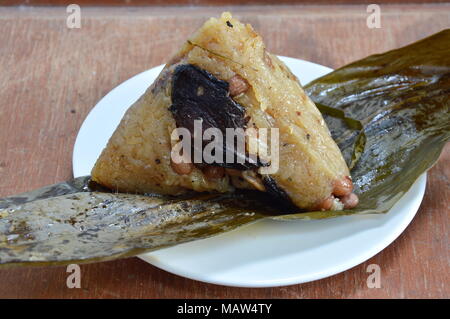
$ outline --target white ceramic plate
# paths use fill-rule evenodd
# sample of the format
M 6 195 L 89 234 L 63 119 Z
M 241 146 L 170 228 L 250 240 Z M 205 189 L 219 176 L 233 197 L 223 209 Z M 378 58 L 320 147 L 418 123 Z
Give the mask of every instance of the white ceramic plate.
M 379 252 L 395 240 L 404 230 L 416 214 L 424 194 L 426 182 L 425 173 L 391 210 L 388 214 L 381 215 L 349 216 L 326 220 L 314 221 L 282 221 L 264 220 L 221 235 L 180 245 L 141 255 L 140 258 L 162 269 L 175 274 L 193 279 L 222 285 L 248 287 L 266 287 L 296 284 L 324 278 L 349 269 L 365 261 Z M 97 158 L 126 111 L 156 78 L 163 66 L 158 66 L 135 76 L 121 84 L 105 96 L 91 111 L 81 127 L 76 140 L 73 156 L 73 172 L 75 177 L 89 175 Z M 286 57 L 280 57 L 304 84 L 331 71 L 331 69 L 314 63 Z

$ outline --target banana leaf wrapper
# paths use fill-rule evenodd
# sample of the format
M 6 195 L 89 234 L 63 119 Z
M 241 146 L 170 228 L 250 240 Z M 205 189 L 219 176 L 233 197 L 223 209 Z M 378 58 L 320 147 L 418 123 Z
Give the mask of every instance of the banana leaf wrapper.
M 192 193 L 179 197 L 109 193 L 90 184 L 88 176 L 16 196 L 0 199 L 0 266 L 46 265 L 102 261 L 126 257 L 219 234 L 264 218 L 283 220 L 300 219 L 320 219 L 354 214 L 385 213 L 405 194 L 419 176 L 435 163 L 450 135 L 450 30 L 445 30 L 430 37 L 405 47 L 382 54 L 374 55 L 350 64 L 314 81 L 306 86 L 307 92 L 322 112 L 333 136 L 351 169 L 355 190 L 361 200 L 359 206 L 353 210 L 317 212 L 288 211 L 274 206 L 268 197 L 256 192 L 244 191 L 231 194 L 200 194 Z

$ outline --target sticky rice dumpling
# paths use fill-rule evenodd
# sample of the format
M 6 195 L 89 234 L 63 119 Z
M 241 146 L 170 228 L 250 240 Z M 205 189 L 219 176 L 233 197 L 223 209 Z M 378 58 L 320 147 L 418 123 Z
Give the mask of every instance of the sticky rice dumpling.
M 190 38 L 166 65 L 158 77 L 141 98 L 130 107 L 99 158 L 92 172 L 92 180 L 119 192 L 181 194 L 189 190 L 201 192 L 230 192 L 238 188 L 254 189 L 268 193 L 278 200 L 291 203 L 299 208 L 325 210 L 351 208 L 357 204 L 357 197 L 352 192 L 353 186 L 348 168 L 319 111 L 305 93 L 298 80 L 276 56 L 267 52 L 261 37 L 251 27 L 236 20 L 228 13 L 223 13 L 219 19 L 211 18 Z M 207 148 L 209 143 L 219 141 L 219 134 L 204 140 L 208 129 L 228 137 L 227 131 L 235 130 L 231 139 L 235 144 L 217 143 L 209 159 L 195 157 Z M 187 146 L 175 161 L 173 154 L 175 145 Z M 239 141 L 244 141 L 244 147 L 237 146 Z M 194 140 L 200 136 L 204 138 L 198 143 Z M 182 130 L 192 135 L 182 135 Z

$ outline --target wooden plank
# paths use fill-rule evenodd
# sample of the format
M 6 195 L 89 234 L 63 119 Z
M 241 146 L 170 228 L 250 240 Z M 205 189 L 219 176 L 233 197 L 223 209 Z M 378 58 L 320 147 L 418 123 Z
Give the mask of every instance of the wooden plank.
M 363 3 L 368 4 L 374 3 L 374 0 L 77 0 L 76 3 L 81 6 L 181 6 L 200 6 L 204 5 L 213 6 L 236 5 L 280 5 L 285 4 L 289 5 L 296 4 L 359 4 Z M 3 0 L 0 4 L 10 6 L 15 5 L 38 6 L 66 6 L 75 2 L 74 1 L 68 0 Z M 447 0 L 377 0 L 376 4 L 421 3 L 439 3 L 447 2 Z
M 162 63 L 209 16 L 219 14 L 225 8 L 82 8 L 82 29 L 67 29 L 65 8 L 0 8 L 0 66 L 0 146 L 4 151 L 0 161 L 0 196 L 17 193 L 70 178 L 72 148 L 78 129 L 89 111 L 102 96 L 131 76 Z M 166 273 L 136 258 L 81 266 L 82 272 L 82 289 L 67 289 L 65 267 L 50 267 L 0 270 L 0 297 L 51 298 L 179 297 L 268 298 L 329 298 L 450 297 L 448 219 L 450 187 L 450 147 L 446 147 L 438 163 L 429 173 L 426 195 L 419 212 L 410 226 L 390 247 L 363 264 L 336 276 L 308 284 L 266 289 L 242 289 L 204 284 Z M 450 4 L 430 5 L 382 5 L 382 29 L 366 28 L 366 6 L 247 6 L 226 8 L 243 20 L 251 23 L 265 38 L 268 48 L 275 53 L 305 59 L 335 68 L 368 55 L 399 47 L 439 31 L 450 26 Z M 382 271 L 382 289 L 369 289 L 366 285 L 366 266 L 372 263 L 380 264 Z

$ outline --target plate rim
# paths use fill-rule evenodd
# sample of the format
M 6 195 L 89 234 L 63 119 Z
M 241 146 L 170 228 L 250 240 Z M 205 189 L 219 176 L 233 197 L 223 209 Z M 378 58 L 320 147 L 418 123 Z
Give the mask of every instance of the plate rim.
M 301 275 L 284 279 L 262 281 L 256 281 L 243 283 L 201 278 L 193 273 L 185 272 L 183 274 L 171 267 L 159 261 L 159 259 L 153 259 L 150 255 L 154 252 L 150 252 L 135 256 L 156 267 L 173 274 L 194 280 L 212 284 L 231 287 L 248 288 L 261 288 L 280 287 L 301 284 L 324 279 L 338 274 L 351 269 L 365 262 L 382 251 L 390 245 L 405 231 L 416 215 L 423 200 L 426 187 L 427 175 L 426 172 L 421 175 L 404 195 L 400 199 L 404 197 L 412 188 L 417 187 L 419 194 L 414 198 L 415 202 L 409 213 L 402 219 L 402 223 L 396 226 L 395 231 L 390 232 L 378 245 L 374 245 L 372 249 L 361 255 L 361 254 L 344 263 L 341 263 L 339 267 L 334 267 L 333 271 L 318 273 L 312 275 L 306 276 Z M 340 218 L 352 217 L 350 216 L 341 216 Z M 369 214 L 375 216 L 384 214 Z M 385 214 L 387 214 L 396 206 L 395 206 Z M 256 221 L 256 223 L 261 222 L 264 220 Z M 209 240 L 207 238 L 199 240 Z

